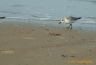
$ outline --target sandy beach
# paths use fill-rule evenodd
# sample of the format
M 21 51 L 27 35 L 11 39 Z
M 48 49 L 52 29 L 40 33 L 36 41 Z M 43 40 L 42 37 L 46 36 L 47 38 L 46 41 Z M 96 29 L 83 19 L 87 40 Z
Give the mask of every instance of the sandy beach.
M 86 64 L 95 65 L 96 63 L 96 31 L 84 30 L 64 30 L 63 28 L 59 29 L 43 27 L 37 27 L 32 25 L 32 23 L 25 23 L 23 22 L 19 24 L 10 22 L 2 22 L 4 23 L 0 23 L 0 65 L 70 65 L 74 64 L 77 65 L 82 65 Z

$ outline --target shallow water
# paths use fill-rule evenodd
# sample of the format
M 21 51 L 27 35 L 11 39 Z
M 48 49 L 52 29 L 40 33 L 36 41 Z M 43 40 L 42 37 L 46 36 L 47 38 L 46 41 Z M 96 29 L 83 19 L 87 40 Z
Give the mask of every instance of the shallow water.
M 11 1 L 7 0 L 2 0 L 0 3 L 0 16 L 6 16 L 10 18 L 12 17 L 13 18 L 20 18 L 18 17 L 23 18 L 32 18 L 36 19 L 34 18 L 40 19 L 41 17 L 41 19 L 45 18 L 47 19 L 52 18 L 50 19 L 55 18 L 56 18 L 68 15 L 76 16 L 89 17 L 96 17 L 95 13 L 96 9 L 96 7 L 95 0 L 39 0 L 41 1 L 35 0 L 9 0 Z
M 95 15 L 96 9 L 96 1 L 94 0 L 39 0 L 41 1 L 35 0 L 9 0 L 11 1 L 7 0 L 2 0 L 0 3 L 0 16 L 6 16 L 7 18 L 7 19 L 11 20 L 9 19 L 16 20 L 26 20 L 27 23 L 30 19 L 31 21 L 29 22 L 32 22 L 32 20 L 38 20 L 39 22 L 39 24 L 43 24 L 55 26 L 58 26 L 56 21 L 56 23 L 53 23 L 53 21 L 47 22 L 49 21 L 42 22 L 42 20 L 58 20 L 60 17 L 65 16 L 80 16 L 84 18 L 78 22 L 81 23 L 83 23 L 81 24 L 73 24 L 77 26 L 78 25 L 82 26 L 82 24 L 85 26 L 86 25 L 90 27 L 90 26 L 95 27 L 95 24 L 93 23 L 96 23 L 96 13 Z M 61 24 L 60 26 L 62 26 Z

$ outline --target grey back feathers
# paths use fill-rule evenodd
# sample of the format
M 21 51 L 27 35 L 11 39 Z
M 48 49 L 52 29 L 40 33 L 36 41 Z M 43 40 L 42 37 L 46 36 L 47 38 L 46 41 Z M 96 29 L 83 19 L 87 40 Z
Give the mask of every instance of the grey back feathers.
M 75 21 L 79 19 L 81 19 L 81 17 L 77 17 L 69 16 L 65 18 L 71 21 Z

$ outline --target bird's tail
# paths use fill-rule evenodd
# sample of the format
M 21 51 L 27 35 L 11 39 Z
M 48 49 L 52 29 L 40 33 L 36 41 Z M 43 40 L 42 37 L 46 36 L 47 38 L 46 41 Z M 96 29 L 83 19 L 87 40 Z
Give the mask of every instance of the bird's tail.
M 76 18 L 79 19 L 81 19 L 81 17 Z

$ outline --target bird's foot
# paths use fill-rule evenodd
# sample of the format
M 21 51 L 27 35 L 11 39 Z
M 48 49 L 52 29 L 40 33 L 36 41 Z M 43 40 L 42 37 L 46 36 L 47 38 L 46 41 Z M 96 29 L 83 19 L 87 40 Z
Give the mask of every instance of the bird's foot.
M 66 27 L 67 30 L 72 30 L 72 28 L 70 27 Z

